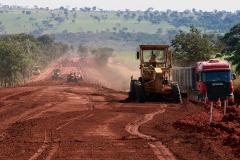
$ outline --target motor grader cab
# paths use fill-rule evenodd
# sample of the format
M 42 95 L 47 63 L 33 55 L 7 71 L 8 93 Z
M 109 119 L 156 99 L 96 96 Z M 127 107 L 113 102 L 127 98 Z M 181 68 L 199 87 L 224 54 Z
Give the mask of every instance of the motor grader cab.
M 54 68 L 52 78 L 52 80 L 58 79 L 62 79 L 61 70 L 57 68 Z
M 136 57 L 140 60 L 140 76 L 137 80 L 132 77 L 131 78 L 130 89 L 129 96 L 133 98 L 133 97 L 137 98 L 138 102 L 143 103 L 145 102 L 147 98 L 155 97 L 159 97 L 159 98 L 163 95 L 169 96 L 175 103 L 180 103 L 181 101 L 181 97 L 178 85 L 176 82 L 172 82 L 170 78 L 172 65 L 172 52 L 173 51 L 169 50 L 169 45 L 139 45 L 139 46 Z

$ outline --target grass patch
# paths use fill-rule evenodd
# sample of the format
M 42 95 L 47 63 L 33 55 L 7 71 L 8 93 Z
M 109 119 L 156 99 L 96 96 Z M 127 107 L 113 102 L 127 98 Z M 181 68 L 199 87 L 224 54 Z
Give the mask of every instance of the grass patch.
M 140 60 L 138 59 L 136 59 L 136 53 L 134 52 L 117 52 L 115 53 L 114 54 L 114 61 L 115 63 L 119 63 L 127 67 L 132 69 L 133 70 L 138 70 L 140 62 Z
M 138 22 L 137 17 L 142 14 L 136 12 L 136 18 L 125 21 L 123 17 L 118 18 L 116 15 L 117 11 L 112 11 L 102 12 L 98 11 L 90 12 L 83 12 L 77 11 L 76 18 L 73 17 L 74 12 L 68 11 L 68 17 L 66 20 L 64 13 L 64 11 L 60 10 L 52 10 L 28 9 L 20 9 L 14 8 L 10 10 L 1 8 L 0 9 L 5 12 L 0 15 L 0 21 L 5 27 L 4 32 L 9 33 L 28 33 L 35 30 L 39 28 L 44 28 L 42 21 L 49 21 L 49 24 L 53 24 L 53 28 L 45 29 L 43 33 L 52 33 L 61 32 L 67 30 L 74 33 L 77 32 L 84 32 L 91 31 L 95 33 L 97 32 L 106 31 L 108 28 L 110 32 L 114 32 L 113 27 L 117 27 L 117 31 L 125 27 L 128 28 L 127 32 L 143 32 L 152 34 L 156 33 L 158 28 L 162 28 L 163 32 L 165 32 L 169 29 L 173 28 L 174 29 L 175 27 L 167 22 L 164 21 L 159 24 L 155 25 L 151 24 L 151 22 L 145 21 Z M 102 20 L 99 22 L 93 19 L 93 15 L 94 16 L 102 17 L 101 16 L 107 17 L 106 21 Z M 54 20 L 54 16 L 59 17 L 65 18 L 64 22 L 61 24 Z M 31 11 L 31 14 L 27 15 L 22 13 L 22 11 Z M 30 21 L 30 17 L 34 18 L 34 20 Z M 34 25 L 37 21 L 38 25 Z M 73 19 L 76 22 L 72 22 Z

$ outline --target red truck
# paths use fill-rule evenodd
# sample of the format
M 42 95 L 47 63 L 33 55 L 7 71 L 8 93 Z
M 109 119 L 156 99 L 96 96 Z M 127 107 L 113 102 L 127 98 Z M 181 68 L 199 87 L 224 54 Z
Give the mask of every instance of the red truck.
M 186 93 L 191 98 L 202 100 L 207 96 L 207 102 L 217 102 L 220 98 L 221 104 L 228 98 L 228 104 L 234 104 L 234 96 L 233 92 L 234 92 L 233 82 L 236 78 L 236 74 L 231 72 L 231 67 L 227 60 L 223 60 L 215 59 L 211 59 L 208 61 L 196 62 L 195 67 L 176 67 L 172 68 L 172 79 L 178 82 L 181 93 Z

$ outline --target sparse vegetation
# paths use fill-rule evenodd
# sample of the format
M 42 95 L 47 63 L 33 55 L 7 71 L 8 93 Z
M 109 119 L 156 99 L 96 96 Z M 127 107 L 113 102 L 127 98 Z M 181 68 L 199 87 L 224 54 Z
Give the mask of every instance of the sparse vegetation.
M 112 48 L 108 48 L 106 47 L 104 48 L 98 48 L 93 51 L 94 58 L 97 64 L 101 67 L 107 66 L 106 65 L 108 62 L 109 57 L 112 56 L 114 50 Z
M 239 75 L 240 73 L 240 55 L 239 57 L 240 49 L 240 36 L 239 38 L 240 30 L 240 23 L 239 23 L 235 25 L 230 29 L 230 32 L 226 33 L 221 39 L 221 41 L 225 43 L 226 46 L 225 47 L 223 51 L 222 50 L 222 55 L 226 55 L 229 57 L 225 59 L 229 60 L 234 65 L 236 65 L 236 71 Z
M 174 39 L 172 40 L 171 44 L 174 50 L 174 54 L 173 61 L 176 65 L 181 66 L 194 66 L 194 64 L 198 61 L 205 61 L 210 59 L 212 55 L 215 55 L 220 52 L 223 48 L 223 47 L 222 43 L 220 43 L 215 35 L 216 34 L 202 34 L 198 29 L 193 26 L 190 26 L 190 32 L 186 33 L 181 30 L 180 29 L 180 33 L 176 35 Z
M 169 44 L 179 32 L 180 30 L 187 33 L 189 26 L 194 25 L 202 35 L 215 35 L 219 38 L 231 29 L 231 27 L 239 23 L 240 14 L 239 10 L 234 13 L 223 11 L 206 12 L 194 10 L 186 10 L 182 12 L 168 10 L 166 11 L 157 11 L 150 7 L 145 11 L 131 11 L 127 9 L 123 11 L 106 11 L 95 6 L 93 7 L 84 7 L 79 9 L 75 8 L 70 9 L 62 6 L 58 9 L 50 10 L 48 7 L 44 8 L 39 8 L 35 5 L 34 9 L 24 8 L 12 8 L 8 10 L 13 14 L 8 14 L 7 5 L 0 7 L 0 14 L 5 16 L 0 16 L 0 34 L 20 33 L 31 34 L 39 38 L 41 35 L 48 34 L 57 41 L 62 43 L 71 44 L 73 48 L 79 48 L 79 43 L 90 51 L 94 50 L 95 58 L 98 59 L 106 56 L 98 56 L 102 51 L 95 49 L 101 46 L 102 48 L 111 48 L 117 52 L 128 51 L 136 51 L 136 46 L 140 44 L 147 44 L 156 43 Z M 121 63 L 131 66 L 132 61 L 129 61 L 127 57 L 124 61 L 116 55 L 116 60 Z M 232 61 L 234 65 L 238 63 Z M 237 70 L 240 68 L 236 65 Z M 79 53 L 83 53 L 78 50 Z
M 0 36 L 0 51 L 1 49 L 0 58 L 0 88 L 10 86 L 24 82 L 31 76 L 32 67 L 37 64 L 42 69 L 46 67 L 50 63 L 64 54 L 69 50 L 69 46 L 65 44 L 59 43 L 54 42 L 54 39 L 48 35 L 43 35 L 36 38 L 34 36 L 26 34 L 13 34 L 7 35 Z

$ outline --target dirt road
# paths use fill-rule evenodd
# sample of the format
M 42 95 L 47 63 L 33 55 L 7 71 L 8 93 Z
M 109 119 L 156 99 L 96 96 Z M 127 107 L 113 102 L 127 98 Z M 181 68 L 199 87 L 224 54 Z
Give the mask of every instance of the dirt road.
M 66 79 L 62 80 L 51 80 L 51 70 L 58 65 L 61 69 L 63 74 L 67 74 L 71 69 L 80 70 L 78 59 L 76 58 L 65 62 L 60 61 L 53 64 L 43 73 L 32 82 L 17 88 L 0 90 L 0 159 L 4 160 L 13 159 L 21 159 L 26 160 L 43 159 L 47 160 L 54 159 L 69 160 L 78 159 L 154 159 L 169 160 L 180 159 L 237 159 L 236 149 L 230 145 L 238 146 L 237 141 L 233 144 L 227 141 L 233 142 L 233 136 L 238 139 L 239 133 L 238 126 L 228 123 L 229 128 L 236 127 L 232 135 L 227 126 L 217 128 L 208 124 L 208 114 L 207 107 L 200 103 L 190 102 L 185 99 L 183 104 L 148 102 L 144 104 L 139 104 L 136 102 L 126 102 L 127 93 L 104 88 L 90 83 L 86 81 L 72 82 L 66 82 Z M 223 116 L 219 115 L 218 109 L 215 109 L 213 118 L 215 126 L 221 123 Z M 98 72 L 96 66 L 91 65 L 93 74 Z M 90 70 L 88 65 L 88 71 L 86 77 L 92 77 Z M 82 61 L 83 66 L 87 66 L 87 61 Z M 104 73 L 101 73 L 102 81 L 104 81 Z M 236 121 L 237 115 L 232 114 Z M 234 109 L 231 113 L 238 113 Z M 215 135 L 210 134 L 214 130 Z M 236 122 L 232 119 L 232 123 Z M 208 132 L 204 132 L 206 128 Z

